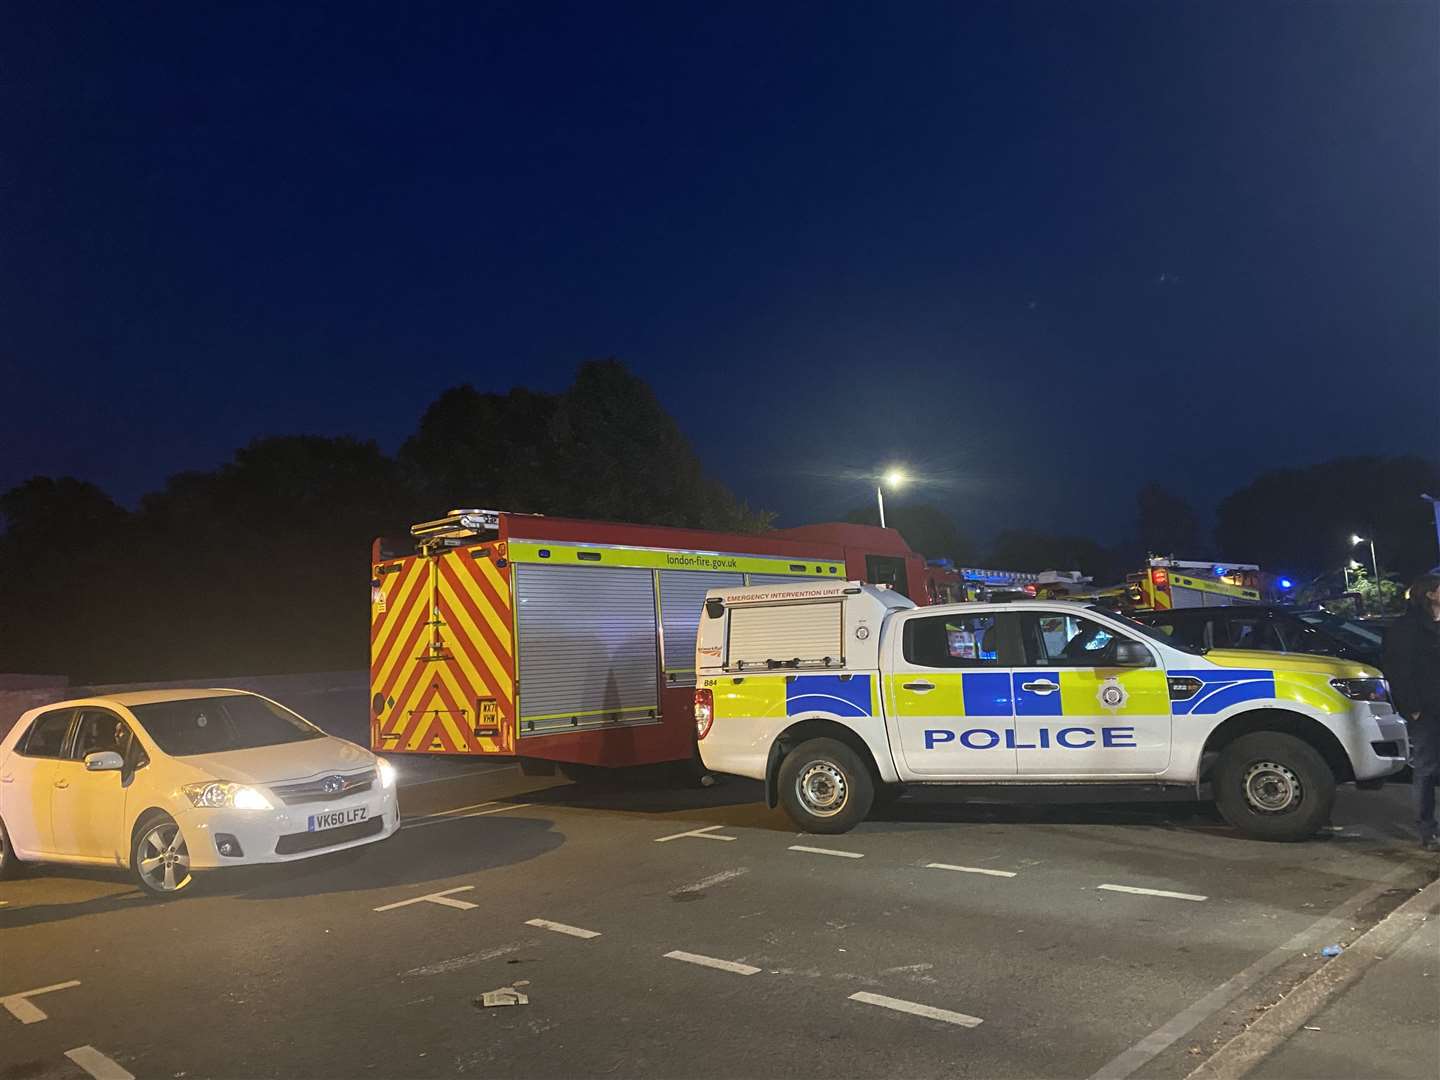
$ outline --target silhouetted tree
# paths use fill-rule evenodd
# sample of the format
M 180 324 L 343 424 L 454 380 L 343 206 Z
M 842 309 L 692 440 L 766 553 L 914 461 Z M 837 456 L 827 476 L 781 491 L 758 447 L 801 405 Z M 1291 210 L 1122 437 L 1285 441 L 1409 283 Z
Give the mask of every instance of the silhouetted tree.
M 1203 539 L 1198 518 L 1193 508 L 1186 500 L 1158 484 L 1150 482 L 1137 493 L 1137 531 L 1140 542 L 1146 551 L 1158 555 L 1173 555 L 1182 559 L 1203 559 L 1211 556 L 1211 544 Z
M 127 585 L 125 575 L 133 528 L 131 516 L 96 486 L 73 478 L 35 477 L 0 496 L 4 530 L 0 535 L 0 665 L 12 672 L 65 674 L 91 663 L 124 640 L 123 600 Z
M 1259 563 L 1264 567 L 1313 576 L 1343 565 L 1353 556 L 1365 560 L 1369 549 L 1357 549 L 1349 542 L 1352 533 L 1374 538 L 1383 573 L 1408 577 L 1435 565 L 1438 557 L 1432 510 L 1421 498 L 1422 493 L 1440 494 L 1440 464 L 1417 457 L 1360 457 L 1333 460 L 1304 468 L 1272 470 L 1222 500 L 1217 512 L 1217 537 L 1221 558 Z
M 960 564 L 972 564 L 978 557 L 978 550 L 971 540 L 962 533 L 952 518 L 933 504 L 921 502 L 897 502 L 893 505 L 887 505 L 886 524 L 900 532 L 912 549 L 932 558 L 949 558 Z M 856 508 L 847 515 L 846 520 L 853 523 L 879 525 L 878 506 L 865 505 Z
M 1127 568 L 1124 554 L 1085 537 L 1055 534 L 1023 529 L 1012 529 L 1001 532 L 994 541 L 987 562 L 996 568 L 1036 572 L 1049 569 L 1065 571 L 1078 570 L 1102 583 L 1108 583 L 1122 578 Z

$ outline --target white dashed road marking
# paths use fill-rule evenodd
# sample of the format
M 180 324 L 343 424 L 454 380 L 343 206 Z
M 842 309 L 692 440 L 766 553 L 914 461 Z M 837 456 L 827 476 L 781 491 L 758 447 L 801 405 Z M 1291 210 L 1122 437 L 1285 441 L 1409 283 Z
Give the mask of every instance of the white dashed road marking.
M 46 1020 L 48 1015 L 27 999 L 40 995 L 81 985 L 78 979 L 6 996 L 0 999 L 0 1003 L 17 1019 L 23 1024 L 30 1024 Z
M 710 957 L 678 950 L 664 954 L 665 958 L 677 960 L 701 966 L 743 975 L 753 975 L 759 973 L 762 969 L 749 965 Z
M 466 885 L 404 900 L 374 908 L 374 912 L 384 912 L 423 902 L 428 902 L 464 910 L 476 908 L 477 904 L 452 898 L 449 894 L 475 889 L 473 885 Z
M 972 1028 L 983 1023 L 983 1019 L 961 1013 L 867 992 L 858 992 L 850 995 L 850 1000 L 890 1009 L 901 1012 Z
M 66 1051 L 66 1056 L 96 1080 L 135 1080 L 134 1075 L 89 1044 Z
M 1096 888 L 1103 890 L 1133 894 L 1154 896 L 1199 902 L 1208 900 L 1207 896 L 1170 891 L 1103 883 Z
M 462 813 L 458 810 L 447 811 L 440 814 L 429 816 L 402 824 L 402 829 L 407 828 L 421 827 L 453 821 L 464 820 L 479 816 L 484 816 L 527 807 L 533 804 L 509 804 L 486 810 L 479 810 L 474 813 Z M 485 806 L 490 804 L 482 803 L 477 806 Z M 473 808 L 467 807 L 460 810 L 467 810 Z
M 695 838 L 725 841 L 733 841 L 738 838 L 732 836 L 716 835 L 713 831 L 724 827 L 720 825 L 716 825 L 659 838 L 653 842 L 661 843 L 683 838 Z
M 592 939 L 602 935 L 598 932 L 593 931 L 543 919 L 538 918 L 527 920 L 526 925 L 549 930 L 555 932 L 584 939 Z
M 940 863 L 928 863 L 925 868 L 1009 878 L 1013 878 L 1017 876 L 1015 872 L 1004 871 L 985 868 L 963 866 Z
M 790 845 L 789 850 L 801 852 L 833 856 L 838 857 L 856 859 L 865 857 L 863 853 L 859 853 L 800 845 Z

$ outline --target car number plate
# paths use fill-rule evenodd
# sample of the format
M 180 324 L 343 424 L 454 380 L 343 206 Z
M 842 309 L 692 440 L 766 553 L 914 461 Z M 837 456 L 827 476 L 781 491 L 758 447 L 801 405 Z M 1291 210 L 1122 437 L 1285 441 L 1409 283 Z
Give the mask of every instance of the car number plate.
M 313 832 L 347 825 L 362 821 L 366 818 L 368 810 L 363 807 L 344 810 L 332 811 L 318 814 L 310 815 L 308 819 L 308 831 Z

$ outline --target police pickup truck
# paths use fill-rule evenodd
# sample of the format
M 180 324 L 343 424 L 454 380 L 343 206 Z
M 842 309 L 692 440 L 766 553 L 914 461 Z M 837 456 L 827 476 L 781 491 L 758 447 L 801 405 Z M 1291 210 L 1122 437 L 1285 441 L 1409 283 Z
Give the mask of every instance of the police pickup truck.
M 866 818 L 873 804 L 912 785 L 1079 784 L 1174 785 L 1211 793 L 1225 819 L 1251 837 L 1283 841 L 1303 840 L 1327 823 L 1337 783 L 1374 787 L 1407 764 L 1407 734 L 1379 671 L 1354 662 L 1299 654 L 1192 649 L 1115 613 L 1072 602 L 1022 601 L 918 607 L 896 592 L 856 582 L 716 588 L 708 593 L 697 637 L 695 714 L 701 757 L 709 770 L 765 780 L 768 804 L 780 803 L 799 827 L 814 833 L 844 833 Z

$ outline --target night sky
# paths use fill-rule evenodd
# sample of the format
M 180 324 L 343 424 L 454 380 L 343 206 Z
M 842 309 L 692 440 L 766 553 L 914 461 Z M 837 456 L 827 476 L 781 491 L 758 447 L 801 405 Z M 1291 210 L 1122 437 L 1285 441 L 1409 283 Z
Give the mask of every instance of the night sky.
M 1158 478 L 1206 507 L 1265 468 L 1360 453 L 1436 453 L 1440 446 L 1440 22 L 1434 2 L 895 4 L 374 4 L 244 6 L 8 5 L 0 23 L 0 364 L 6 391 L 0 438 L 0 490 L 37 473 L 79 475 L 130 503 L 180 469 L 216 467 L 253 436 L 302 432 L 373 437 L 393 451 L 446 386 L 564 388 L 579 360 L 615 354 L 650 381 L 716 475 L 790 524 L 836 516 L 871 497 L 864 471 L 904 460 L 933 482 L 924 492 L 979 537 L 1011 525 L 1076 530 L 1114 541 L 1131 530 L 1136 487 Z

